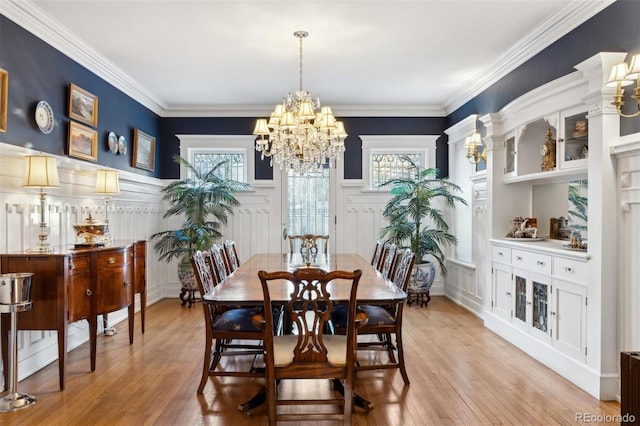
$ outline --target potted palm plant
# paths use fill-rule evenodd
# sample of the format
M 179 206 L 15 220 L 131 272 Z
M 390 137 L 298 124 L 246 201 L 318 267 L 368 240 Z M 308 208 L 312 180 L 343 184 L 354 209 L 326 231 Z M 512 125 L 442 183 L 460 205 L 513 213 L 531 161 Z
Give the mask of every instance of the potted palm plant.
M 153 247 L 160 260 L 171 261 L 175 259 L 179 260 L 178 267 L 178 275 L 184 290 L 196 288 L 190 261 L 191 256 L 198 250 L 208 250 L 211 245 L 222 237 L 220 230 L 221 225 L 226 224 L 229 216 L 233 214 L 233 209 L 240 204 L 233 194 L 244 191 L 250 188 L 247 184 L 233 180 L 220 177 L 217 171 L 224 162 L 220 162 L 210 170 L 205 172 L 197 170 L 191 163 L 179 156 L 175 156 L 174 160 L 191 172 L 189 177 L 171 183 L 163 189 L 163 200 L 167 202 L 169 206 L 163 217 L 179 216 L 183 217 L 183 222 L 180 228 L 158 232 L 152 235 L 151 239 L 155 241 Z
M 444 179 L 437 178 L 438 170 L 434 168 L 423 168 L 410 157 L 406 156 L 401 159 L 409 164 L 410 174 L 406 177 L 392 179 L 381 184 L 381 186 L 390 186 L 392 196 L 385 207 L 383 215 L 390 223 L 381 230 L 381 237 L 400 246 L 408 246 L 416 255 L 416 262 L 410 283 L 410 288 L 427 294 L 435 277 L 435 267 L 430 259 L 435 259 L 444 275 L 446 273 L 444 246 L 457 244 L 457 238 L 449 232 L 449 226 L 445 218 L 444 212 L 437 207 L 436 203 L 441 199 L 448 208 L 454 208 L 457 202 L 467 205 L 466 201 L 453 193 L 461 191 L 459 186 Z

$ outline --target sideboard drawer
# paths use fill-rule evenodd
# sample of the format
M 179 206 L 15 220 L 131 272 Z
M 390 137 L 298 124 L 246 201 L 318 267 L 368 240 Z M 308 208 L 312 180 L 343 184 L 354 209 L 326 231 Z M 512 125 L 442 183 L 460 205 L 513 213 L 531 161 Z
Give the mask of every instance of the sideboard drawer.
M 511 248 L 506 247 L 502 246 L 492 245 L 492 260 L 495 261 L 507 264 L 511 263 Z
M 575 260 L 559 257 L 554 257 L 553 272 L 556 277 L 574 282 L 583 283 L 587 283 L 588 271 L 587 263 Z
M 552 259 L 550 255 L 548 255 L 521 250 L 512 249 L 512 266 L 525 268 L 531 271 L 550 275 L 552 268 Z

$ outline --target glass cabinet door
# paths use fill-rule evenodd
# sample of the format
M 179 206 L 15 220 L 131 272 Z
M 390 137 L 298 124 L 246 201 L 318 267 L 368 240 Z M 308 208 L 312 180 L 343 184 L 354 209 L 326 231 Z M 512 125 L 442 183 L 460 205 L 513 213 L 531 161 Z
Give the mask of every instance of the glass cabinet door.
M 526 288 L 526 278 L 521 276 L 515 275 L 515 310 L 514 314 L 515 318 L 516 318 L 526 324 L 527 289 Z
M 532 284 L 533 301 L 532 308 L 532 326 L 544 333 L 548 333 L 548 285 L 540 282 L 533 281 Z
M 506 140 L 505 144 L 506 152 L 506 159 L 505 174 L 510 174 L 515 172 L 515 157 L 516 153 L 515 144 L 515 137 L 511 137 Z
M 588 122 L 585 111 L 580 113 L 569 115 L 570 113 L 562 116 L 564 129 L 563 138 L 559 145 L 559 158 L 561 168 L 569 168 L 583 166 L 587 163 L 589 142 L 588 131 Z

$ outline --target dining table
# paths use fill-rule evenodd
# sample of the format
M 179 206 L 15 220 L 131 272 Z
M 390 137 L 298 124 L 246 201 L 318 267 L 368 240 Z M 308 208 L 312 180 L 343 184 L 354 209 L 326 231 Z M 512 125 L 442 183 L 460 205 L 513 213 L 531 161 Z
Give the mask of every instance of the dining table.
M 390 304 L 401 303 L 407 299 L 407 294 L 386 278 L 367 261 L 357 254 L 350 253 L 322 254 L 309 258 L 297 253 L 292 254 L 272 253 L 260 253 L 254 255 L 209 292 L 203 296 L 203 302 L 218 305 L 254 306 L 262 304 L 264 300 L 263 292 L 258 273 L 261 269 L 268 272 L 283 271 L 293 271 L 297 269 L 309 267 L 322 269 L 328 272 L 338 270 L 353 271 L 358 269 L 362 271 L 357 292 L 357 304 Z M 290 282 L 283 280 L 278 283 L 269 284 L 272 303 L 288 303 L 293 286 Z M 349 290 L 344 286 L 328 284 L 328 290 L 335 302 L 348 302 L 350 295 Z M 265 402 L 266 394 L 264 389 L 249 400 L 239 405 L 239 409 L 246 413 Z M 358 394 L 353 401 L 356 406 L 369 410 L 374 406 Z M 334 387 L 340 391 L 342 387 L 340 380 L 334 380 Z

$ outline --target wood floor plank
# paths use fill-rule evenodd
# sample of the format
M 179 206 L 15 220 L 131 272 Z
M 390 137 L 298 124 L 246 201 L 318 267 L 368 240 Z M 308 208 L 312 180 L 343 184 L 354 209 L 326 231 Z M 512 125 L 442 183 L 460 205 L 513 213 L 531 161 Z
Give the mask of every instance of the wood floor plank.
M 405 386 L 398 370 L 363 371 L 358 373 L 356 390 L 376 405 L 369 414 L 358 408 L 352 420 L 355 425 L 379 426 L 446 425 L 575 425 L 577 413 L 614 416 L 619 414 L 619 403 L 597 400 L 485 328 L 480 319 L 443 297 L 433 297 L 428 307 L 410 307 L 405 309 L 404 328 L 405 355 L 411 386 Z M 134 344 L 129 346 L 126 323 L 118 324 L 116 336 L 98 336 L 96 372 L 89 369 L 89 345 L 85 344 L 71 351 L 68 357 L 66 391 L 58 391 L 57 362 L 52 364 L 19 383 L 19 391 L 37 396 L 36 406 L 12 413 L 0 413 L 0 425 L 217 425 L 250 426 L 265 425 L 267 421 L 265 408 L 258 408 L 248 416 L 238 411 L 237 406 L 255 394 L 264 383 L 259 378 L 217 378 L 209 380 L 203 395 L 195 394 L 200 378 L 204 345 L 204 323 L 201 306 L 182 307 L 177 299 L 165 299 L 147 308 L 146 334 L 142 335 L 137 327 Z M 329 383 L 311 383 L 295 384 L 283 382 L 279 390 L 284 394 L 317 392 L 332 393 Z M 386 354 L 360 352 L 363 362 L 386 360 Z

